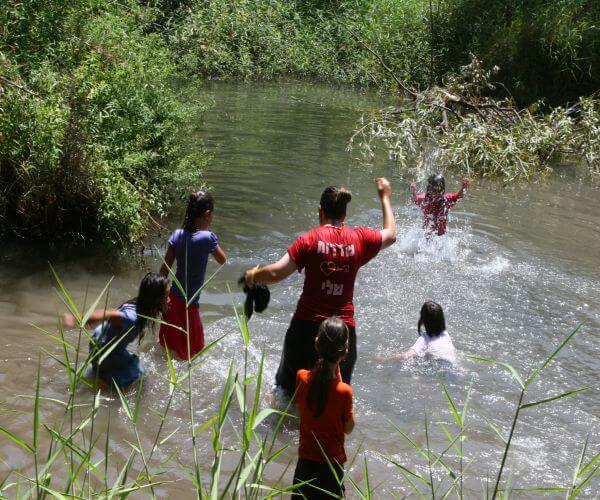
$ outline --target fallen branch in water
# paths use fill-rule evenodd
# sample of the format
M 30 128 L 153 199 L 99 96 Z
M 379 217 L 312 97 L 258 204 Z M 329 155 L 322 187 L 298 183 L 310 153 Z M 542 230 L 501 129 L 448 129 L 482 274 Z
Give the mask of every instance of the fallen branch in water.
M 506 180 L 523 179 L 550 172 L 553 163 L 566 156 L 584 159 L 592 173 L 600 174 L 600 99 L 596 96 L 581 98 L 578 103 L 566 109 L 559 107 L 545 114 L 537 112 L 538 104 L 522 110 L 518 109 L 512 98 L 489 97 L 496 88 L 490 79 L 499 69 L 486 70 L 474 56 L 471 63 L 461 68 L 461 73 L 447 76 L 443 86 L 433 86 L 422 91 L 417 91 L 397 106 L 379 111 L 362 122 L 349 141 L 349 150 L 357 140 L 366 156 L 372 156 L 377 142 L 382 142 L 392 158 L 405 168 L 424 166 L 433 146 L 436 152 L 437 169 L 455 168 L 471 175 L 486 175 L 500 176 Z

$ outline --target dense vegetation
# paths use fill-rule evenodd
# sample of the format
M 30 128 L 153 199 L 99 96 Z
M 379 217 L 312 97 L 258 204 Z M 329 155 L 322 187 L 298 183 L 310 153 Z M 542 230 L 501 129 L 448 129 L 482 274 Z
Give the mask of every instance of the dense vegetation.
M 515 106 L 527 106 L 537 101 L 535 115 L 551 106 L 575 103 L 600 88 L 600 2 L 592 0 L 496 0 L 208 0 L 67 0 L 63 2 L 26 1 L 10 2 L 0 12 L 0 234 L 17 234 L 27 239 L 95 241 L 122 248 L 139 242 L 155 215 L 163 214 L 173 193 L 196 184 L 205 157 L 188 158 L 181 142 L 191 110 L 178 99 L 174 83 L 178 77 L 272 78 L 283 74 L 397 90 L 399 81 L 421 92 L 442 85 L 476 54 L 485 67 L 500 66 L 491 94 L 503 98 L 512 95 Z M 580 109 L 592 109 L 585 130 L 576 130 L 561 117 L 559 135 L 584 134 L 592 144 L 600 133 L 597 100 Z M 581 145 L 587 160 L 598 161 L 598 146 Z M 489 143 L 500 148 L 512 131 L 503 131 Z M 535 165 L 539 158 L 551 159 L 546 147 L 526 161 Z M 539 132 L 555 128 L 552 119 Z M 455 139 L 471 141 L 461 132 Z M 474 142 L 465 152 L 480 148 Z
M 197 169 L 202 160 L 186 158 L 178 138 L 188 120 L 170 82 L 175 70 L 170 53 L 160 35 L 147 33 L 153 14 L 134 2 L 115 3 L 98 0 L 70 0 L 63 2 L 47 2 L 40 0 L 7 3 L 0 11 L 0 228 L 3 233 L 15 233 L 28 240 L 36 239 L 81 241 L 100 240 L 108 245 L 126 247 L 140 240 L 153 214 L 161 214 L 167 205 L 172 188 L 178 181 L 199 183 Z
M 422 88 L 432 83 L 441 83 L 445 73 L 455 72 L 470 61 L 470 53 L 474 53 L 487 66 L 498 65 L 501 69 L 497 77 L 523 105 L 542 98 L 552 105 L 573 101 L 600 88 L 600 3 L 593 0 L 496 0 L 334 0 L 185 0 L 180 2 L 162 2 L 169 5 L 172 23 L 170 32 L 176 47 L 189 70 L 203 75 L 269 77 L 279 74 L 290 74 L 363 84 L 393 86 L 393 81 L 369 48 L 382 57 L 394 74 L 410 85 Z

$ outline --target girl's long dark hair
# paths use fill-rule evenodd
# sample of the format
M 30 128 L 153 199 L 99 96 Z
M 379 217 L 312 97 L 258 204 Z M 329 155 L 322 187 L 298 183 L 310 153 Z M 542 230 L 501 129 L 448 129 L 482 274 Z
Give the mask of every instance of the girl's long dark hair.
M 446 330 L 445 318 L 442 307 L 434 301 L 427 301 L 422 306 L 418 323 L 418 331 L 421 336 L 421 329 L 423 325 L 427 333 L 430 337 L 434 337 L 438 336 Z
M 349 332 L 346 324 L 339 317 L 333 316 L 321 322 L 317 335 L 316 344 L 318 359 L 315 365 L 308 391 L 307 398 L 308 407 L 312 409 L 314 416 L 317 417 L 321 415 L 325 409 L 327 401 L 331 379 L 328 376 L 328 364 L 337 362 L 347 353 Z
M 350 191 L 344 187 L 334 186 L 329 186 L 322 193 L 320 201 L 320 205 L 326 217 L 335 221 L 339 221 L 346 213 L 346 206 L 351 200 L 352 196 Z
M 212 195 L 202 190 L 200 190 L 189 194 L 188 203 L 183 224 L 183 228 L 189 232 L 194 232 L 195 227 L 194 222 L 196 218 L 202 216 L 205 212 L 214 210 L 214 199 Z
M 140 343 L 144 335 L 149 320 L 146 318 L 156 318 L 159 314 L 164 313 L 163 309 L 165 302 L 165 297 L 168 291 L 169 283 L 168 279 L 160 275 L 153 272 L 148 272 L 141 281 L 137 297 L 125 302 L 130 304 L 134 304 L 136 308 L 137 321 L 138 339 Z

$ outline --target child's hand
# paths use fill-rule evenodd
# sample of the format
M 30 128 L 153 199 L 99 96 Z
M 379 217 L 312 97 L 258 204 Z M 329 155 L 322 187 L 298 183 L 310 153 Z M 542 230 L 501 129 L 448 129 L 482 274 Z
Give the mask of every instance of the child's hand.
M 412 192 L 416 191 L 416 182 L 413 181 L 412 183 L 411 181 L 410 188 Z
M 377 179 L 377 190 L 380 198 L 384 197 L 385 196 L 391 196 L 392 190 L 390 182 L 385 178 L 381 177 Z
M 471 182 L 471 179 L 467 178 L 463 178 L 462 183 L 463 188 L 467 187 Z
M 77 324 L 75 317 L 72 314 L 68 313 L 64 313 L 61 317 L 61 322 L 63 327 L 68 328 L 72 328 L 76 326 Z

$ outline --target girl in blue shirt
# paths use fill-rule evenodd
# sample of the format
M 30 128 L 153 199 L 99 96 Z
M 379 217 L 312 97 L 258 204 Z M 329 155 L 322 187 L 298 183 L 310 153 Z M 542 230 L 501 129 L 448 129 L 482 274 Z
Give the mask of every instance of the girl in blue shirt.
M 96 310 L 90 316 L 86 325 L 90 327 L 100 323 L 95 329 L 89 347 L 90 351 L 93 355 L 92 364 L 97 378 L 110 386 L 115 385 L 123 389 L 137 380 L 144 372 L 143 366 L 137 355 L 128 351 L 127 346 L 136 339 L 140 342 L 144 335 L 148 325 L 152 323 L 151 318 L 155 318 L 162 314 L 166 311 L 168 303 L 169 282 L 166 278 L 155 273 L 150 272 L 145 275 L 141 282 L 137 296 L 113 310 Z M 71 314 L 64 314 L 62 320 L 64 327 L 72 327 L 76 325 L 76 319 Z M 99 362 L 103 355 L 109 351 L 108 355 Z

